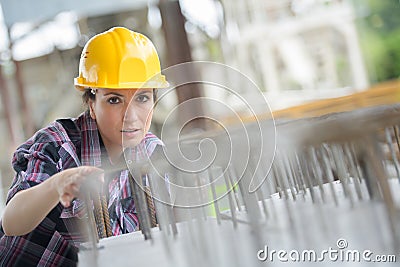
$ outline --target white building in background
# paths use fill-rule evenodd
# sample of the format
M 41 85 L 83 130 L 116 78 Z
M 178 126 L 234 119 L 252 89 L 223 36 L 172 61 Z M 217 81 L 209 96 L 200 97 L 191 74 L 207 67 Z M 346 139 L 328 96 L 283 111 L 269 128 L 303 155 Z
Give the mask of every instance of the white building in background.
M 220 0 L 223 5 L 225 26 L 221 34 L 220 40 L 224 63 L 241 71 L 253 80 L 265 94 L 273 110 L 279 109 L 318 99 L 342 96 L 368 88 L 368 78 L 361 53 L 355 25 L 355 16 L 351 4 L 345 0 L 254 0 L 242 1 Z M 196 51 L 193 59 L 203 59 L 196 56 Z M 247 89 L 243 88 L 242 94 L 246 94 Z M 188 36 L 193 39 L 198 38 L 193 35 Z

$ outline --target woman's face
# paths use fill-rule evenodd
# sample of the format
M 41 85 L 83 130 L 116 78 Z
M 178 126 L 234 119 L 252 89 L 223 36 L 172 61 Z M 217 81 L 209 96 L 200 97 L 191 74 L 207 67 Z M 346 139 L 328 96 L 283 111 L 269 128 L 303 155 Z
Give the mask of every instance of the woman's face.
M 119 155 L 122 151 L 122 147 L 133 147 L 139 144 L 143 139 L 150 128 L 153 112 L 153 89 L 97 89 L 96 93 L 95 100 L 90 100 L 89 104 L 91 117 L 96 120 L 98 128 L 105 146 L 110 156 L 115 155 Z

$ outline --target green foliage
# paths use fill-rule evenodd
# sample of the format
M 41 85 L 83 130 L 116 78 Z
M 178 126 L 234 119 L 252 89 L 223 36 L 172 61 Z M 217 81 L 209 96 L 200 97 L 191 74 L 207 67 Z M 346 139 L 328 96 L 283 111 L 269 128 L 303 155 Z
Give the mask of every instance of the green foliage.
M 400 77 L 400 4 L 399 0 L 359 0 L 354 2 L 356 10 L 361 10 L 360 6 L 364 6 L 364 11 L 367 10 L 359 20 L 358 23 L 361 35 L 360 39 L 363 50 L 373 82 L 380 82 Z
M 382 58 L 383 66 L 382 66 L 386 71 L 386 78 L 389 79 L 396 78 L 400 78 L 400 30 L 397 30 L 392 32 L 393 33 L 389 35 L 385 38 L 385 42 L 386 52 Z
M 399 14 L 400 10 L 400 5 L 399 0 L 383 0 L 379 1 L 373 0 L 366 1 L 370 8 L 370 14 L 366 17 L 367 23 L 372 28 L 379 29 L 379 33 L 382 35 L 390 34 L 397 29 L 400 25 L 400 18 Z M 376 24 L 376 19 L 377 17 L 381 18 L 383 23 L 382 25 Z

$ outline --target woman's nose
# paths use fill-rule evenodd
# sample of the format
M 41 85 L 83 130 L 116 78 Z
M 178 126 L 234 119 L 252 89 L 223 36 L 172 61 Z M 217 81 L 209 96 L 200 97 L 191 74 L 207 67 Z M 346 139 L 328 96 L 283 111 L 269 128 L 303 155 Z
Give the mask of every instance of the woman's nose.
M 137 120 L 138 119 L 137 108 L 133 105 L 135 104 L 131 103 L 129 104 L 128 104 L 125 110 L 124 121 L 127 122 L 132 122 Z

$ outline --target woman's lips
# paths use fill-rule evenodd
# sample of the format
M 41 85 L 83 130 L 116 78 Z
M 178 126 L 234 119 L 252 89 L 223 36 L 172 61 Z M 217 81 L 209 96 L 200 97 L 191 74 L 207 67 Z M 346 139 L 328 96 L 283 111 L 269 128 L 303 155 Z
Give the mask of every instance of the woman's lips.
M 122 133 L 124 137 L 131 138 L 135 137 L 139 134 L 140 130 L 141 129 L 123 129 L 125 130 L 121 130 L 121 134 Z

